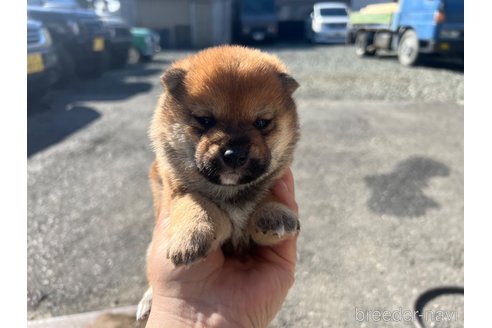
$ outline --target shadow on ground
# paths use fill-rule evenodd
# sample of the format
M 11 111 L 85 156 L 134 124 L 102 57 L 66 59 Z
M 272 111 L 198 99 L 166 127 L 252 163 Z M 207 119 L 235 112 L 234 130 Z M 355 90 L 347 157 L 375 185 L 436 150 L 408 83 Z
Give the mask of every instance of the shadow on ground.
M 419 66 L 428 68 L 441 69 L 449 70 L 455 72 L 464 73 L 464 62 L 458 59 L 445 58 L 441 57 L 429 57 L 423 59 L 419 64 Z
M 70 101 L 111 101 L 124 100 L 132 97 L 138 94 L 147 92 L 152 89 L 152 84 L 138 79 L 154 75 L 161 70 L 137 65 L 136 67 L 127 68 L 123 70 L 109 72 L 99 79 L 94 80 L 78 81 L 71 87 L 57 92 L 61 95 L 70 97 Z
M 415 67 L 420 67 L 432 69 L 442 69 L 458 73 L 464 74 L 464 63 L 461 59 L 457 58 L 448 57 L 435 55 L 423 55 Z M 361 60 L 382 60 L 393 61 L 400 66 L 396 54 L 383 53 L 373 57 L 358 58 Z M 408 69 L 412 69 L 412 67 L 408 67 Z
M 367 186 L 371 191 L 371 196 L 368 202 L 368 206 L 374 213 L 392 215 L 398 217 L 418 217 L 424 215 L 428 209 L 440 208 L 440 204 L 424 194 L 423 189 L 428 185 L 428 181 L 433 177 L 448 176 L 450 171 L 447 166 L 430 158 L 422 157 L 412 157 L 399 163 L 392 172 L 387 174 L 373 175 L 365 177 L 365 182 Z
M 78 104 L 85 101 L 114 101 L 125 100 L 138 94 L 149 92 L 154 85 L 144 81 L 138 81 L 139 78 L 155 75 L 160 69 L 149 68 L 144 65 L 138 64 L 126 67 L 124 70 L 110 71 L 100 78 L 95 80 L 83 80 L 75 81 L 61 90 L 54 91 L 41 101 L 28 103 L 27 130 L 27 156 L 29 157 L 42 150 L 64 139 L 68 136 L 87 126 L 102 116 L 96 109 Z
M 57 106 L 51 110 L 37 115 L 34 120 L 32 116 L 28 116 L 27 125 L 27 156 L 29 157 L 53 144 L 57 143 L 61 141 L 71 134 L 85 127 L 102 116 L 98 112 L 91 108 L 82 106 Z

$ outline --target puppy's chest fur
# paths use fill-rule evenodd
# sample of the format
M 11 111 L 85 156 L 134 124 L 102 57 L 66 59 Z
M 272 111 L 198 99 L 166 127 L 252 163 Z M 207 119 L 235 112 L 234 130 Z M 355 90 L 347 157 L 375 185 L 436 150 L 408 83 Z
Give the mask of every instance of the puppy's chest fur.
M 225 211 L 228 215 L 232 223 L 233 229 L 230 241 L 234 249 L 241 249 L 248 246 L 249 240 L 249 236 L 247 231 L 247 227 L 248 221 L 251 215 L 257 206 L 257 202 L 249 201 L 239 205 L 226 202 L 219 202 L 218 206 Z

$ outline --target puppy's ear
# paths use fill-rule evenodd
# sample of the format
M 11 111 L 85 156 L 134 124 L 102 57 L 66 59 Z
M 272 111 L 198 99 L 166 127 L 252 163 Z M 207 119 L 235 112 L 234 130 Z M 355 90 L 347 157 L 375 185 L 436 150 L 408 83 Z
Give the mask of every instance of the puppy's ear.
M 178 68 L 172 68 L 168 70 L 161 76 L 160 80 L 163 86 L 167 88 L 167 89 L 170 93 L 174 93 L 184 86 L 183 85 L 184 79 L 186 75 L 186 71 L 182 69 Z
M 293 77 L 288 74 L 284 73 L 280 73 L 279 76 L 280 79 L 286 91 L 291 95 L 295 92 L 300 85 L 299 84 Z

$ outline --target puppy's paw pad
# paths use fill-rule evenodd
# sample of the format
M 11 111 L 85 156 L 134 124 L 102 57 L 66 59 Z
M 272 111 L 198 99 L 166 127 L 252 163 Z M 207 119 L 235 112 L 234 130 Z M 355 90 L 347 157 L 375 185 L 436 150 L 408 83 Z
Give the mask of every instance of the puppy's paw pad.
M 182 240 L 173 242 L 171 242 L 168 248 L 167 253 L 167 258 L 171 260 L 175 266 L 182 265 L 188 265 L 193 263 L 202 258 L 206 257 L 213 241 L 213 236 L 207 233 L 199 232 L 195 232 L 190 235 L 185 235 L 181 236 Z
M 137 308 L 136 319 L 138 321 L 146 319 L 149 315 L 151 310 L 152 299 L 153 295 L 152 288 L 149 288 L 145 293 L 141 300 L 140 301 Z
M 258 212 L 256 218 L 256 228 L 258 232 L 267 235 L 272 235 L 282 237 L 288 234 L 296 234 L 300 229 L 300 224 L 296 215 L 286 207 L 280 204 L 269 204 L 261 208 Z

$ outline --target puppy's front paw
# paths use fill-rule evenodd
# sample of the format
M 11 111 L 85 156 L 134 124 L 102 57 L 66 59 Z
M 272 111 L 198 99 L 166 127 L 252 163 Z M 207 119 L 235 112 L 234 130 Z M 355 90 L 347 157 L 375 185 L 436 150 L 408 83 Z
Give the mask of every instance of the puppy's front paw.
M 207 229 L 198 229 L 191 232 L 174 233 L 172 237 L 168 242 L 166 255 L 176 266 L 181 265 L 188 265 L 206 256 L 211 248 L 215 238 L 213 233 Z
M 280 242 L 292 235 L 296 235 L 300 229 L 300 224 L 296 214 L 282 204 L 271 202 L 261 207 L 255 212 L 252 223 L 253 224 L 251 233 L 254 241 L 259 244 L 264 245 L 272 245 Z

